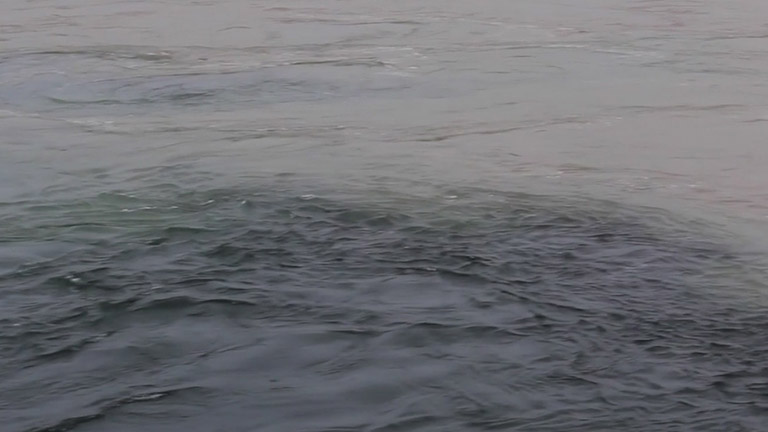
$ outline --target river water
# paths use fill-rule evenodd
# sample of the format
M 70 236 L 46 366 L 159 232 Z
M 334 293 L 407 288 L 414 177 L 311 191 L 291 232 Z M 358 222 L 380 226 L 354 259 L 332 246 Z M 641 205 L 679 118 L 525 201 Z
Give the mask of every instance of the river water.
M 768 423 L 768 124 L 768 1 L 669 0 L 295 1 L 6 0 L 0 21 L 0 419 L 8 432 L 239 431 L 762 431 Z

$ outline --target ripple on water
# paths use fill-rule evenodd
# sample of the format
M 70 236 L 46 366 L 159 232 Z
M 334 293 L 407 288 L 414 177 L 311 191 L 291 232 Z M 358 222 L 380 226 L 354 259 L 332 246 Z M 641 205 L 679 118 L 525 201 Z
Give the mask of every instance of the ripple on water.
M 355 97 L 365 93 L 401 92 L 409 87 L 409 76 L 391 69 L 395 67 L 367 56 L 356 56 L 317 60 L 309 57 L 305 60 L 273 63 L 235 64 L 204 59 L 187 58 L 189 54 L 175 57 L 170 53 L 125 53 L 116 47 L 114 52 L 102 48 L 70 52 L 42 52 L 7 54 L 0 63 L 0 72 L 6 77 L 0 84 L 0 100 L 13 109 L 38 113 L 66 112 L 68 117 L 78 112 L 82 114 L 102 113 L 106 110 L 113 114 L 139 114 L 171 108 L 176 109 L 217 106 L 254 106 Z M 174 68 L 167 68 L 165 62 L 173 62 Z M 125 64 L 141 60 L 141 65 Z
M 319 190 L 283 193 L 266 190 L 202 191 L 161 196 L 103 194 L 86 202 L 55 206 L 55 215 L 29 205 L 28 225 L 48 226 L 37 234 L 47 236 L 72 224 L 108 220 L 111 229 L 65 253 L 37 257 L 0 275 L 3 288 L 1 352 L 8 360 L 0 370 L 4 408 L 16 430 L 126 430 L 140 418 L 151 418 L 159 430 L 214 430 L 214 418 L 227 418 L 233 430 L 584 430 L 661 430 L 672 424 L 688 430 L 754 430 L 768 410 L 766 314 L 752 287 L 764 283 L 761 267 L 724 242 L 713 230 L 653 209 L 627 208 L 604 202 L 476 191 L 450 191 L 451 198 L 423 199 L 392 195 L 332 197 Z M 119 210 L 127 206 L 163 216 L 143 217 Z M 25 243 L 3 236 L 3 249 L 23 248 Z

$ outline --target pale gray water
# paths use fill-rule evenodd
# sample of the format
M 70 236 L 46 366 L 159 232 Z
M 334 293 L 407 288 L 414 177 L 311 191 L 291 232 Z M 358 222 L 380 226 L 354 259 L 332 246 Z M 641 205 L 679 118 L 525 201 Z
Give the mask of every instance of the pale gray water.
M 0 17 L 0 407 L 3 431 L 126 431 L 761 431 L 768 422 L 768 247 L 768 146 L 768 24 L 768 3 L 760 1 L 365 1 L 100 1 L 7 0 Z

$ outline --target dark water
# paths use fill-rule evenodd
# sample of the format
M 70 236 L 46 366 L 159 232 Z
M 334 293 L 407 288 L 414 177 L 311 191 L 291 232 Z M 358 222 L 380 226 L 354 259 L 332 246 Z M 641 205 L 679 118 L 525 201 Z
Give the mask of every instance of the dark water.
M 586 0 L 578 2 L 485 0 L 481 2 L 296 0 L 284 5 L 269 1 L 9 1 L 0 17 L 0 428 L 10 432 L 278 432 L 513 431 L 762 432 L 768 424 L 768 380 L 767 115 L 765 1 Z
M 16 430 L 42 431 L 311 430 L 759 430 L 768 412 L 768 314 L 753 291 L 766 281 L 748 255 L 738 255 L 705 227 L 658 210 L 622 207 L 608 202 L 458 189 L 433 199 L 371 190 L 365 195 L 298 188 L 294 182 L 262 182 L 259 188 L 191 191 L 181 187 L 158 188 L 154 197 L 105 194 L 77 202 L 31 207 L 17 230 L 3 231 L 4 250 L 26 251 L 28 263 L 3 273 L 2 326 L 2 379 L 4 416 Z M 42 224 L 38 219 L 53 214 L 57 219 Z

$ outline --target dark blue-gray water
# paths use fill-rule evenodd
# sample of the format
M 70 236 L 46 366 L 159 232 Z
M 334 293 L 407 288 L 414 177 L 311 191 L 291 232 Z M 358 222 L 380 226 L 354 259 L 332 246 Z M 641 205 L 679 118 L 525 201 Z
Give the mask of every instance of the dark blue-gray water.
M 768 424 L 768 200 L 765 189 L 767 102 L 764 2 L 586 0 L 582 2 L 526 1 L 441 2 L 304 0 L 280 4 L 269 1 L 36 1 L 10 0 L 0 16 L 0 428 L 9 432 L 284 432 L 507 431 L 762 432 Z

